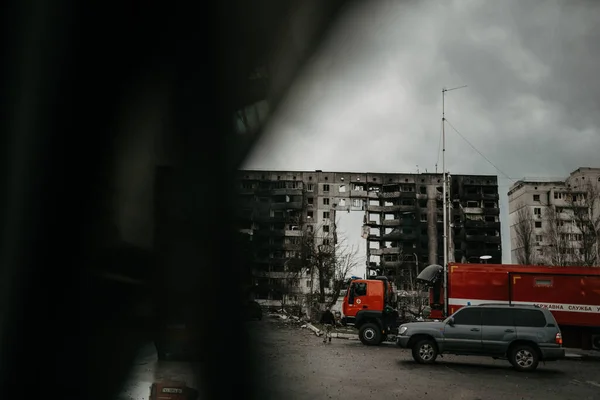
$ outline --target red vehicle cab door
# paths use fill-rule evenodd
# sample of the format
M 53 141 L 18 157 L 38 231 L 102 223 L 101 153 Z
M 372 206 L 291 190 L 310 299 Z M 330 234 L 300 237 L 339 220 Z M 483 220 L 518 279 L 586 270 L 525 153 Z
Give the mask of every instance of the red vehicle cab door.
M 344 314 L 351 317 L 356 316 L 357 313 L 362 310 L 368 310 L 381 311 L 383 308 L 383 282 L 370 280 L 356 280 L 352 282 L 347 294 L 347 301 L 345 301 L 346 309 L 344 310 Z

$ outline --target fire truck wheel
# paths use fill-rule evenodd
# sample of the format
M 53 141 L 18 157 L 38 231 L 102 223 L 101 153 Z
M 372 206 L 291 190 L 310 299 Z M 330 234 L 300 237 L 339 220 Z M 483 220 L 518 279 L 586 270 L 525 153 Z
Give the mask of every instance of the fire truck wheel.
M 412 348 L 412 354 L 415 361 L 420 364 L 429 364 L 434 363 L 438 355 L 437 347 L 434 341 L 430 339 L 424 339 L 417 342 Z
M 537 351 L 532 347 L 528 345 L 516 345 L 511 351 L 509 359 L 514 368 L 519 371 L 532 371 L 536 369 L 539 363 L 539 355 Z
M 363 325 L 362 325 L 359 331 L 359 337 L 362 343 L 366 345 L 379 345 L 381 342 L 381 338 L 382 334 L 379 328 L 376 324 L 372 323 L 368 323 Z

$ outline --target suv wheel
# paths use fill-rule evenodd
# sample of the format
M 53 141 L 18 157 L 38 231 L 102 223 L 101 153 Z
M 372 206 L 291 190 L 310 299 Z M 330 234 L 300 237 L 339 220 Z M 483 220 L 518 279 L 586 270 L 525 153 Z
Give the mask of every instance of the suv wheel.
M 511 353 L 509 359 L 514 368 L 519 371 L 532 371 L 536 369 L 539 363 L 539 356 L 537 351 L 532 347 L 528 345 L 518 345 L 513 348 Z
M 359 331 L 359 337 L 362 343 L 366 345 L 379 345 L 382 340 L 382 335 L 379 328 L 376 324 L 370 323 L 362 325 Z
M 436 345 L 433 340 L 429 339 L 425 339 L 417 342 L 412 348 L 412 354 L 414 359 L 417 363 L 424 364 L 429 364 L 434 363 L 438 355 L 438 351 Z

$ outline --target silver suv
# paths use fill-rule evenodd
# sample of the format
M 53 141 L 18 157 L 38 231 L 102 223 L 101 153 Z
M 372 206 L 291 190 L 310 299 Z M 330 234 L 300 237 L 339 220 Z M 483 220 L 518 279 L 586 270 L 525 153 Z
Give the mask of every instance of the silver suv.
M 397 344 L 402 347 L 411 349 L 414 360 L 421 364 L 433 363 L 439 354 L 473 355 L 488 356 L 497 359 L 507 359 L 518 371 L 531 371 L 536 369 L 540 361 L 554 361 L 564 357 L 564 348 L 562 348 L 562 336 L 556 320 L 550 311 L 536 306 L 499 304 L 485 304 L 477 306 L 465 306 L 442 322 L 420 322 L 403 324 L 399 329 Z

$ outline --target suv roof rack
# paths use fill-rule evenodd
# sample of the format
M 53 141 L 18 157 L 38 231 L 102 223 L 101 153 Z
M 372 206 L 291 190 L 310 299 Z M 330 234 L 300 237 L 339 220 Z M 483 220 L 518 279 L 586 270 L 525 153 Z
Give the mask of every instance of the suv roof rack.
M 507 306 L 512 307 L 516 306 L 525 307 L 529 307 L 540 308 L 540 306 L 536 304 L 517 304 L 499 303 L 483 303 L 478 305 L 479 306 Z

